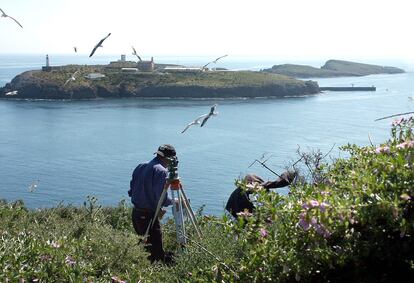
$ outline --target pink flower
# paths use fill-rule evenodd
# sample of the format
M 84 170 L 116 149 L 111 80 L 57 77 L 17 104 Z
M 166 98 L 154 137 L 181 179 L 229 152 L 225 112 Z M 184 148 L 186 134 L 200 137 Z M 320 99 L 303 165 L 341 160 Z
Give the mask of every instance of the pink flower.
M 314 208 L 319 206 L 319 202 L 316 200 L 310 200 L 309 203 L 308 202 L 310 208 Z
M 321 212 L 325 212 L 326 210 L 326 208 L 330 206 L 328 203 L 324 202 L 322 202 L 319 207 L 319 208 Z
M 315 230 L 317 233 L 325 238 L 331 237 L 330 236 L 331 234 L 326 228 L 323 224 L 317 223 L 315 226 L 314 224 Z
M 406 120 L 403 118 L 399 119 L 398 119 L 392 122 L 392 126 L 398 126 Z
M 311 224 L 306 220 L 306 214 L 307 213 L 303 212 L 299 215 L 299 220 L 298 225 L 302 227 L 305 231 L 309 230 L 311 228 Z
M 268 231 L 266 229 L 262 228 L 260 228 L 260 232 L 259 230 L 260 235 L 264 238 L 268 236 Z
M 390 153 L 390 148 L 387 146 L 382 146 L 384 147 L 379 147 L 375 149 L 375 152 L 376 154 L 387 153 L 387 154 Z
M 410 148 L 414 148 L 414 141 L 406 141 L 396 146 L 397 149 L 403 149 Z

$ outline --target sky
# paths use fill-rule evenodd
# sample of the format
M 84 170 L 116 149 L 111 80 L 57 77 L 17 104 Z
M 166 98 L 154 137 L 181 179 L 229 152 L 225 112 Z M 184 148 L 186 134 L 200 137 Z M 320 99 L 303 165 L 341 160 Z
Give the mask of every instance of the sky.
M 149 1 L 131 0 L 108 1 L 104 0 L 0 0 L 0 8 L 23 24 L 23 29 L 9 19 L 0 17 L 0 54 L 20 53 L 25 54 L 73 54 L 73 46 L 77 47 L 80 53 L 89 54 L 96 43 L 110 32 L 113 33 L 98 51 L 101 54 L 129 54 L 133 44 L 138 53 L 147 57 L 154 55 L 204 56 L 218 56 L 223 55 L 259 57 L 271 56 L 276 57 L 319 58 L 364 58 L 401 59 L 414 62 L 414 38 L 412 34 L 414 2 L 407 0 L 348 0 L 344 1 L 330 0 L 256 0 L 252 1 L 238 0 L 153 0 Z

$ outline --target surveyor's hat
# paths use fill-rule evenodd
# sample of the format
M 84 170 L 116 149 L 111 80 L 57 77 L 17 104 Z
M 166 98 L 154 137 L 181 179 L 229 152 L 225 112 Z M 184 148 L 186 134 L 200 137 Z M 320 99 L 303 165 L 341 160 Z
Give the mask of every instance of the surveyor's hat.
M 172 145 L 168 144 L 164 144 L 164 145 L 159 146 L 158 150 L 154 153 L 161 156 L 162 157 L 167 157 L 165 158 L 176 156 L 176 152 L 174 147 Z

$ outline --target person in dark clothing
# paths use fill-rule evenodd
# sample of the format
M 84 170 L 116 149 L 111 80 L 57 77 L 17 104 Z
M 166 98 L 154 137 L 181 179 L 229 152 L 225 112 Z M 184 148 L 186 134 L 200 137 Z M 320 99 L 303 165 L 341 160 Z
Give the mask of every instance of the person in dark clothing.
M 131 199 L 133 205 L 132 218 L 133 227 L 138 235 L 144 236 L 155 214 L 156 209 L 162 193 L 167 183 L 168 169 L 167 171 L 168 162 L 167 158 L 174 157 L 176 152 L 173 146 L 166 144 L 159 147 L 156 153 L 156 157 L 148 162 L 139 164 L 133 172 L 128 193 Z M 158 219 L 154 219 L 154 223 L 149 230 L 148 238 L 143 240 L 147 241 L 145 247 L 150 254 L 149 259 L 151 262 L 158 261 L 168 262 L 170 259 L 166 254 L 163 248 L 161 227 Z M 168 206 L 172 204 L 172 200 L 166 195 L 161 206 Z
M 233 191 L 228 200 L 225 208 L 233 217 L 238 218 L 238 213 L 246 211 L 252 213 L 255 207 L 249 197 L 253 191 L 248 189 L 247 191 L 242 189 L 240 186 Z M 294 179 L 297 173 L 288 171 L 282 174 L 281 177 L 274 181 L 270 181 L 264 182 L 264 180 L 258 176 L 253 174 L 249 174 L 245 176 L 244 180 L 243 180 L 247 188 L 262 187 L 268 190 L 274 188 L 278 188 L 288 186 Z

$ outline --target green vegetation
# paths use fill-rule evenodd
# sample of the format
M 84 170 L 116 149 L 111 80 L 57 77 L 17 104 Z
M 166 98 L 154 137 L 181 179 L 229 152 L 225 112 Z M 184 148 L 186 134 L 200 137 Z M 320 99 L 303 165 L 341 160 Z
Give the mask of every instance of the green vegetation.
M 122 201 L 117 207 L 107 208 L 99 206 L 92 197 L 82 207 L 62 206 L 50 209 L 28 210 L 20 203 L 0 203 L 0 282 L 17 282 L 23 278 L 30 282 L 118 282 L 124 281 L 132 282 L 217 282 L 405 282 L 414 275 L 414 167 L 414 120 L 410 117 L 393 123 L 390 139 L 379 146 L 365 146 L 347 145 L 342 148 L 348 156 L 327 164 L 320 152 L 309 154 L 301 153 L 303 165 L 300 180 L 292 186 L 289 195 L 280 195 L 275 192 L 267 193 L 257 189 L 257 209 L 253 216 L 245 212 L 237 223 L 224 216 L 220 218 L 201 215 L 202 211 L 198 212 L 198 221 L 204 235 L 203 239 L 197 241 L 193 231 L 189 231 L 190 241 L 184 253 L 179 253 L 175 241 L 173 224 L 170 220 L 164 225 L 166 249 L 176 252 L 175 264 L 170 266 L 149 264 L 130 223 L 130 208 Z
M 321 68 L 317 68 L 305 65 L 286 64 L 280 65 L 275 65 L 271 68 L 262 70 L 265 72 L 284 75 L 299 78 L 319 78 L 332 77 L 355 76 L 364 76 L 374 74 L 392 74 L 403 73 L 404 70 L 394 67 L 382 66 L 337 60 L 328 60 Z
M 230 97 L 282 97 L 286 95 L 295 95 L 314 94 L 319 92 L 319 88 L 316 82 L 306 82 L 280 75 L 259 72 L 243 71 L 174 72 L 169 73 L 157 71 L 153 72 L 126 72 L 116 68 L 109 68 L 102 65 L 89 66 L 67 65 L 48 72 L 36 71 L 29 71 L 17 76 L 8 84 L 0 90 L 0 96 L 11 90 L 17 90 L 18 94 L 12 98 L 81 99 L 88 99 L 102 97 L 189 97 L 194 98 L 219 97 L 223 98 Z M 91 73 L 99 73 L 104 74 L 105 78 L 91 79 L 84 77 Z M 69 80 L 67 84 L 64 83 L 79 69 L 75 80 Z

